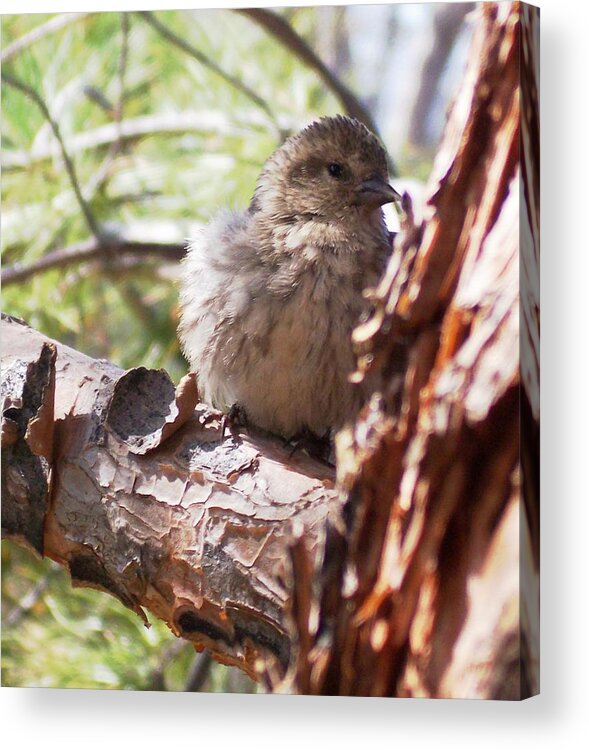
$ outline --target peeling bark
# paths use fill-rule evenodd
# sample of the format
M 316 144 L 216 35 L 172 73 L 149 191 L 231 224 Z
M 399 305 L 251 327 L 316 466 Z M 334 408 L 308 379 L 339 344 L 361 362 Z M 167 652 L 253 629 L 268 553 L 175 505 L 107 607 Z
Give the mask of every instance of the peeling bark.
M 539 346 L 537 84 L 537 9 L 514 3 L 480 4 L 469 64 L 435 162 L 423 223 L 415 226 L 407 196 L 405 224 L 385 277 L 372 295 L 375 314 L 353 334 L 359 355 L 358 380 L 377 369 L 388 385 L 363 413 L 354 428 L 340 433 L 338 441 L 338 483 L 347 490 L 345 531 L 327 545 L 323 565 L 325 574 L 309 602 L 303 593 L 311 587 L 300 549 L 294 558 L 296 657 L 281 690 L 310 694 L 466 697 L 519 699 L 539 690 L 538 421 Z M 520 325 L 520 249 L 529 286 L 524 309 L 524 334 Z M 520 194 L 524 194 L 532 229 L 520 248 Z M 521 143 L 528 152 L 520 161 Z M 520 90 L 520 76 L 529 77 Z

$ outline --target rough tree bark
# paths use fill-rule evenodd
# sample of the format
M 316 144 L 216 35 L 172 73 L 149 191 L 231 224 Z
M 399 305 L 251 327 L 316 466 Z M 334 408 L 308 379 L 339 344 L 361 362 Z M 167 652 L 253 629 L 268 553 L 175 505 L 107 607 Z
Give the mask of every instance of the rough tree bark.
M 539 544 L 538 540 L 539 384 L 539 264 L 538 11 L 517 3 L 479 4 L 477 26 L 464 83 L 455 102 L 433 172 L 423 224 L 415 227 L 407 216 L 403 240 L 374 296 L 375 313 L 354 335 L 360 355 L 359 377 L 374 367 L 388 375 L 389 388 L 356 425 L 339 436 L 338 484 L 347 490 L 345 533 L 331 532 L 318 585 L 312 588 L 303 549 L 295 558 L 294 595 L 298 648 L 284 688 L 302 693 L 493 698 L 517 699 L 539 692 Z
M 75 583 L 105 589 L 142 615 L 144 608 L 167 621 L 175 633 L 264 679 L 274 690 L 321 694 L 520 698 L 538 691 L 539 208 L 538 169 L 538 12 L 515 3 L 481 4 L 469 64 L 436 161 L 423 222 L 415 226 L 407 196 L 404 230 L 382 283 L 373 291 L 374 313 L 355 333 L 359 380 L 370 370 L 380 369 L 387 387 L 364 409 L 356 425 L 338 434 L 337 490 L 331 469 L 256 433 L 224 436 L 220 416 L 198 403 L 194 380 L 188 375 L 175 390 L 165 373 L 138 368 L 125 374 L 109 363 L 89 359 L 9 318 L 3 320 L 2 521 L 3 531 L 67 566 Z
M 139 368 L 125 373 L 106 361 L 93 360 L 45 337 L 15 319 L 2 316 L 2 526 L 4 535 L 18 539 L 67 567 L 75 585 L 91 586 L 111 593 L 145 619 L 144 608 L 168 622 L 173 632 L 213 651 L 219 661 L 240 666 L 254 676 L 266 671 L 279 676 L 288 663 L 290 648 L 285 612 L 288 570 L 285 539 L 303 531 L 314 547 L 329 515 L 341 504 L 333 487 L 333 470 L 260 435 L 224 435 L 220 415 L 199 404 L 193 375 L 185 376 L 176 390 L 165 372 Z

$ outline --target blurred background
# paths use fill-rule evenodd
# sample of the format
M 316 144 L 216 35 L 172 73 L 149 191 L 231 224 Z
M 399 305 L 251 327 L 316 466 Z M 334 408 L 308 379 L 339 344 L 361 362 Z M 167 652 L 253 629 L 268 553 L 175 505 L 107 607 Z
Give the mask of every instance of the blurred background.
M 285 138 L 318 117 L 343 112 L 357 116 L 378 132 L 390 154 L 392 183 L 409 191 L 418 204 L 445 124 L 447 112 L 464 70 L 471 32 L 469 13 L 475 4 L 423 4 L 287 8 L 259 11 L 216 10 L 2 16 L 1 202 L 2 311 L 22 318 L 47 335 L 95 357 L 105 357 L 125 369 L 140 365 L 166 369 L 176 382 L 187 370 L 176 340 L 178 263 L 186 240 L 222 206 L 246 208 L 263 162 Z M 171 634 L 163 623 L 153 620 L 150 629 L 112 597 L 87 589 L 72 589 L 67 574 L 51 562 L 36 560 L 27 550 L 2 541 L 2 685 L 26 686 L 255 692 L 258 687 L 238 670 L 222 667 Z

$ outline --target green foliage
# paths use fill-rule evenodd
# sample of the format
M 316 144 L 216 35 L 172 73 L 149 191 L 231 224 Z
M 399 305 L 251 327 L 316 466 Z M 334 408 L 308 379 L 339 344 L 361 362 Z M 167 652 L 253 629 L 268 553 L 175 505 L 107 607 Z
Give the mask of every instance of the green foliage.
M 38 561 L 15 545 L 4 543 L 2 549 L 2 685 L 57 687 L 91 687 L 137 689 L 147 689 L 158 666 L 158 659 L 172 637 L 163 623 L 155 622 L 148 630 L 136 615 L 105 594 L 85 589 L 73 589 L 65 571 L 49 561 Z
M 73 589 L 68 575 L 62 568 L 47 560 L 37 560 L 27 551 L 12 543 L 3 542 L 2 549 L 2 686 L 92 688 L 146 690 L 160 689 L 183 690 L 195 656 L 194 647 L 175 638 L 164 623 L 152 618 L 147 628 L 141 619 L 111 596 L 89 589 Z M 233 671 L 219 665 L 212 670 L 203 688 L 215 691 L 253 692 L 255 685 L 245 677 L 232 675 Z

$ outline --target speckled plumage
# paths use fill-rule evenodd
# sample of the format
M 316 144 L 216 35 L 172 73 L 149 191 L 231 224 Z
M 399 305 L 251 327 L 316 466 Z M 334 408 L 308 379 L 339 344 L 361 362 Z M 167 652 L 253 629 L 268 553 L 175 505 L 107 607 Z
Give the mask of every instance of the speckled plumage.
M 384 269 L 390 246 L 380 206 L 396 197 L 387 182 L 386 156 L 376 137 L 357 121 L 341 117 L 321 119 L 285 142 L 266 162 L 247 213 L 221 212 L 190 245 L 182 273 L 180 337 L 184 352 L 196 374 L 202 399 L 223 410 L 239 404 L 254 425 L 289 438 L 306 429 L 320 435 L 352 418 L 366 394 L 347 380 L 355 368 L 350 336 L 365 306 L 361 290 L 375 284 Z M 337 178 L 332 173 L 334 164 L 342 169 Z

